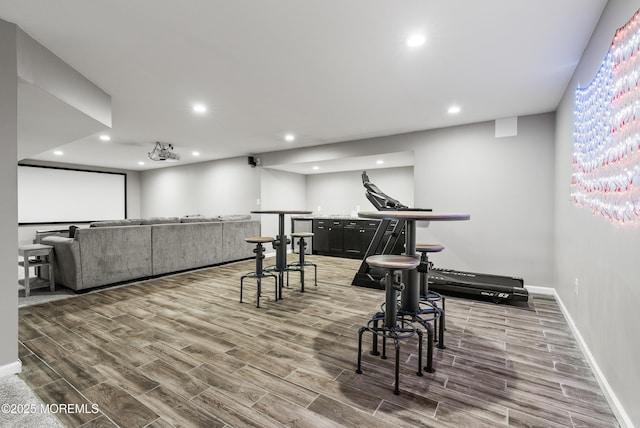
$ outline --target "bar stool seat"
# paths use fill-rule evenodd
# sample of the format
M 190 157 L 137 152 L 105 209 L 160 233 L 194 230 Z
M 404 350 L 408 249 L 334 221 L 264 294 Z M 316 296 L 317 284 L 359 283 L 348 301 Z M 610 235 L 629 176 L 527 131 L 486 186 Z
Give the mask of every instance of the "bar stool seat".
M 253 243 L 258 244 L 258 243 L 262 244 L 271 242 L 275 241 L 273 237 L 261 236 L 257 236 L 259 237 L 246 237 L 244 240 L 248 243 Z
M 243 289 L 243 282 L 245 278 L 249 278 L 256 279 L 257 283 L 256 303 L 256 307 L 259 308 L 259 303 L 261 295 L 261 283 L 263 278 L 268 277 L 273 277 L 275 282 L 275 300 L 278 301 L 278 277 L 273 273 L 263 270 L 264 248 L 263 244 L 274 242 L 274 237 L 258 236 L 256 237 L 246 237 L 245 240 L 248 243 L 252 243 L 256 244 L 256 248 L 252 251 L 256 254 L 256 265 L 255 272 L 251 272 L 246 274 L 241 277 L 240 299 L 240 303 L 242 303 Z
M 418 334 L 418 376 L 422 376 L 422 345 L 423 331 L 412 324 L 410 319 L 398 314 L 398 294 L 404 287 L 400 279 L 400 272 L 415 269 L 420 263 L 419 259 L 410 256 L 398 255 L 375 255 L 367 258 L 366 263 L 373 267 L 384 269 L 386 273 L 383 281 L 385 285 L 385 300 L 384 311 L 376 313 L 372 319 L 364 326 L 359 329 L 358 354 L 358 360 L 356 373 L 361 374 L 362 370 L 361 362 L 363 333 L 367 331 L 371 332 L 373 336 L 373 355 L 379 355 L 377 349 L 377 336 L 383 337 L 383 352 L 382 358 L 386 358 L 386 349 L 384 342 L 388 339 L 393 340 L 395 347 L 395 375 L 394 394 L 399 395 L 399 373 L 400 341 Z M 431 333 L 427 371 L 433 371 L 431 366 L 433 337 Z M 378 324 L 383 320 L 383 326 Z
M 407 270 L 416 268 L 419 264 L 419 260 L 413 257 L 401 255 L 376 255 L 367 257 L 366 261 L 370 266 L 393 270 Z
M 311 232 L 294 232 L 290 234 L 292 237 L 301 238 L 306 238 L 313 237 L 315 233 Z
M 420 243 L 416 244 L 416 251 L 419 252 L 425 252 L 429 253 L 440 252 L 444 250 L 445 248 L 444 246 L 437 244 L 429 244 Z
M 415 251 L 421 253 L 420 261 L 421 263 L 417 270 L 420 272 L 420 312 L 418 317 L 425 322 L 433 321 L 435 325 L 437 334 L 436 339 L 439 348 L 444 349 L 445 311 L 445 297 L 438 293 L 430 291 L 428 286 L 429 284 L 428 275 L 433 263 L 429 261 L 428 255 L 431 253 L 437 253 L 442 251 L 446 248 L 440 244 L 418 243 Z M 421 318 L 420 315 L 432 316 L 429 319 Z
M 307 243 L 304 238 L 310 238 L 314 236 L 314 233 L 310 232 L 291 232 L 292 249 L 295 249 L 295 239 L 299 238 L 299 258 L 298 262 L 291 263 L 287 265 L 287 277 L 286 282 L 288 288 L 289 282 L 289 271 L 296 271 L 300 273 L 300 281 L 301 287 L 300 291 L 304 293 L 305 279 L 305 267 L 313 266 L 314 272 L 314 286 L 317 287 L 317 265 L 311 262 L 305 261 L 305 250 L 307 247 Z

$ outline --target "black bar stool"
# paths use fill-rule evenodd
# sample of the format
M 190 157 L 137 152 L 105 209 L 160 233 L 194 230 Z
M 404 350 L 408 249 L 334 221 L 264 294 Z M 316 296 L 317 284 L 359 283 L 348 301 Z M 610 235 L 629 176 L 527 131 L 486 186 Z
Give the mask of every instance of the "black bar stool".
M 385 298 L 384 311 L 376 313 L 372 319 L 368 321 L 367 325 L 359 329 L 357 369 L 355 373 L 362 374 L 361 364 L 362 342 L 363 333 L 367 331 L 371 332 L 373 336 L 373 355 L 379 355 L 377 348 L 377 336 L 383 337 L 383 353 L 382 358 L 386 358 L 386 352 L 384 344 L 387 338 L 393 340 L 395 348 L 395 379 L 394 394 L 399 395 L 399 371 L 400 341 L 418 334 L 418 376 L 422 376 L 422 342 L 423 334 L 422 330 L 413 326 L 410 319 L 398 314 L 398 294 L 404 287 L 401 281 L 401 271 L 414 269 L 421 263 L 417 258 L 400 255 L 376 255 L 367 257 L 366 261 L 371 267 L 382 268 L 387 272 L 381 282 L 385 284 Z M 433 372 L 431 364 L 433 339 L 432 333 L 428 350 L 428 364 L 427 371 Z M 378 324 L 383 321 L 382 327 Z
M 251 272 L 242 276 L 241 278 L 240 303 L 242 303 L 243 289 L 243 282 L 245 278 L 252 278 L 257 280 L 257 292 L 256 307 L 260 308 L 259 304 L 261 293 L 261 282 L 264 277 L 273 277 L 275 281 L 275 300 L 278 301 L 278 278 L 274 273 L 268 272 L 263 269 L 264 249 L 263 244 L 268 243 L 274 243 L 274 237 L 249 237 L 244 240 L 249 243 L 255 243 L 256 247 L 253 251 L 256 255 L 256 265 L 255 272 Z
M 299 238 L 299 261 L 287 265 L 287 288 L 289 284 L 289 271 L 296 271 L 300 272 L 301 292 L 304 292 L 305 266 L 312 266 L 314 269 L 314 286 L 317 287 L 317 264 L 305 261 L 305 251 L 307 244 L 304 238 L 309 238 L 315 235 L 311 232 L 295 232 L 291 234 L 292 240 L 292 249 L 295 249 L 295 239 Z
M 418 270 L 420 273 L 420 310 L 418 315 L 419 321 L 423 323 L 433 321 L 436 332 L 436 340 L 440 349 L 445 349 L 444 341 L 445 319 L 445 297 L 438 293 L 433 292 L 429 290 L 428 275 L 433 263 L 429 261 L 428 254 L 435 253 L 443 251 L 445 247 L 438 244 L 429 244 L 417 243 L 415 251 L 421 254 Z

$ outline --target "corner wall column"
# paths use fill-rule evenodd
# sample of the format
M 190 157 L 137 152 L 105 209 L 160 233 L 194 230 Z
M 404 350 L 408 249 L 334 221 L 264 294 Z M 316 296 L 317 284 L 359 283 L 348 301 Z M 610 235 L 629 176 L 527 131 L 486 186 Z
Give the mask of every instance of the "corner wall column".
M 16 41 L 17 27 L 13 24 L 0 20 L 0 144 L 3 154 L 0 158 L 0 196 L 2 200 L 0 207 L 0 265 L 0 326 L 0 376 L 21 372 L 21 364 L 18 358 L 18 307 L 17 276 L 16 272 L 18 235 L 17 224 L 17 86 L 17 45 Z

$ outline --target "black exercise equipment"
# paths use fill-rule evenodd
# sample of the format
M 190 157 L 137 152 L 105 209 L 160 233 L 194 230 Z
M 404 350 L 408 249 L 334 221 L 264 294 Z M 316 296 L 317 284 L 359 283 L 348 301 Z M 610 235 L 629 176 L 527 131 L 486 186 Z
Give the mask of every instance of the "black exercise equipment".
M 429 288 L 434 291 L 464 296 L 479 297 L 492 300 L 496 303 L 507 302 L 528 301 L 528 292 L 524 287 L 524 283 L 522 278 L 481 273 L 459 271 L 433 267 L 428 274 Z M 365 261 L 367 257 L 380 254 L 393 254 L 399 242 L 404 242 L 403 232 L 405 225 L 405 221 L 382 220 L 368 248 L 361 265 L 353 280 L 352 285 L 381 289 L 380 279 L 384 277 L 384 272 L 369 266 Z M 378 211 L 393 210 L 430 211 L 432 209 L 422 209 L 410 208 L 381 191 L 375 184 L 371 183 L 365 170 L 362 174 L 363 185 L 366 190 L 366 197 Z

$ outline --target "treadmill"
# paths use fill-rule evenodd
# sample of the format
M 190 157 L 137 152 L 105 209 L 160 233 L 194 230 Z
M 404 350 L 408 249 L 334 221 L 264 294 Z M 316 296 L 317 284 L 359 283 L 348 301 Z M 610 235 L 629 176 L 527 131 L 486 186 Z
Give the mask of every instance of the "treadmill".
M 496 303 L 527 301 L 529 296 L 522 278 L 481 273 L 467 272 L 441 268 L 431 267 L 428 275 L 429 289 L 437 292 L 465 297 L 473 297 L 491 300 Z M 370 288 L 385 289 L 380 281 L 384 276 L 384 272 L 378 269 L 372 268 L 366 263 L 366 258 L 372 255 L 383 254 L 400 254 L 403 248 L 405 220 L 382 220 L 369 246 L 358 271 L 354 277 L 352 285 Z M 378 211 L 391 210 L 430 211 L 432 209 L 422 209 L 410 208 L 382 192 L 375 184 L 371 183 L 365 171 L 362 172 L 362 181 L 366 191 L 366 197 Z

